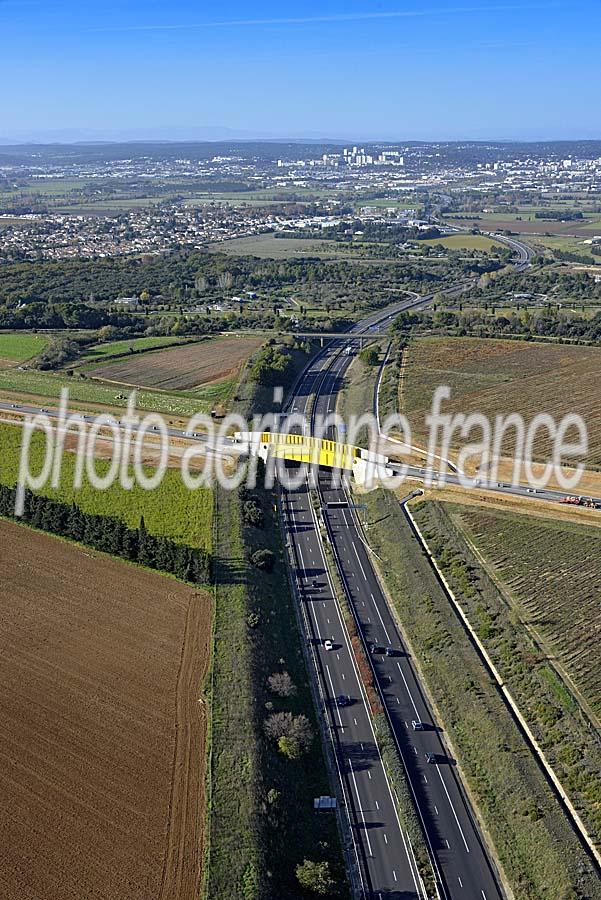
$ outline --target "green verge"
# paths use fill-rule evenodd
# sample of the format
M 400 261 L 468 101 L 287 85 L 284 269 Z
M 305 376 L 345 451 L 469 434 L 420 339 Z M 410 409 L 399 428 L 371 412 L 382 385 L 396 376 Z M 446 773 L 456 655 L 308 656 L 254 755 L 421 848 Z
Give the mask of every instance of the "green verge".
M 380 489 L 361 496 L 369 507 L 369 542 L 382 561 L 381 569 L 411 650 L 435 703 L 436 712 L 446 731 L 447 739 L 458 760 L 472 798 L 477 807 L 505 875 L 517 899 L 526 900 L 600 900 L 601 887 L 593 867 L 498 692 L 452 608 L 397 501 L 390 492 Z
M 337 822 L 333 813 L 314 813 L 313 798 L 330 792 L 327 769 L 315 716 L 312 695 L 305 666 L 300 633 L 288 581 L 274 494 L 258 488 L 253 493 L 263 512 L 263 528 L 243 524 L 240 494 L 216 489 L 216 516 L 214 562 L 216 603 L 213 684 L 209 884 L 209 900 L 282 900 L 309 900 L 314 895 L 302 889 L 295 876 L 295 867 L 306 859 L 327 861 L 339 887 L 335 896 L 348 897 Z M 308 716 L 315 736 L 308 751 L 295 760 L 286 759 L 264 735 L 264 721 L 272 712 L 287 711 Z M 272 403 L 271 389 L 258 387 L 244 378 L 238 392 L 238 405 L 247 416 L 263 402 L 268 410 Z M 288 671 L 296 687 L 296 695 L 282 700 L 268 690 L 267 679 L 273 672 Z M 249 563 L 250 555 L 258 549 L 270 549 L 276 562 L 272 572 L 259 571 Z M 294 353 L 294 371 L 300 371 L 309 358 L 305 352 Z
M 576 676 L 582 674 L 584 691 L 588 689 L 598 667 L 594 660 L 598 647 L 593 635 L 599 620 L 591 593 L 601 542 L 597 529 L 526 516 L 431 501 L 420 506 L 415 518 L 459 602 L 512 694 L 571 801 L 583 819 L 593 840 L 598 843 L 601 832 L 601 741 L 599 732 L 553 662 L 565 656 L 569 666 L 577 652 Z M 538 615 L 532 607 L 533 629 L 525 627 L 520 604 L 506 599 L 485 569 L 486 559 L 475 555 L 466 538 L 507 562 L 517 596 L 528 602 L 539 591 Z M 554 637 L 552 656 L 547 655 L 536 633 L 537 623 Z M 580 580 L 577 574 L 586 568 L 586 577 Z M 558 621 L 559 610 L 563 610 L 563 622 Z M 588 597 L 590 609 L 583 612 Z M 531 556 L 534 544 L 538 550 Z

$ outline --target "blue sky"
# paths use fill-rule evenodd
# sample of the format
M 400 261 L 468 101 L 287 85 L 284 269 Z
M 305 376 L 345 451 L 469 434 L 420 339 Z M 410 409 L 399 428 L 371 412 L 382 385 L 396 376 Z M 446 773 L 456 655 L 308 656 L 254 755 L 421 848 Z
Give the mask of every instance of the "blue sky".
M 135 0 L 96 3 L 67 0 L 0 0 L 0 139 L 170 137 L 220 137 L 224 129 L 250 136 L 409 139 L 508 139 L 601 138 L 600 62 L 601 4 L 598 0 L 579 2 L 479 0 L 357 0 L 293 3 Z

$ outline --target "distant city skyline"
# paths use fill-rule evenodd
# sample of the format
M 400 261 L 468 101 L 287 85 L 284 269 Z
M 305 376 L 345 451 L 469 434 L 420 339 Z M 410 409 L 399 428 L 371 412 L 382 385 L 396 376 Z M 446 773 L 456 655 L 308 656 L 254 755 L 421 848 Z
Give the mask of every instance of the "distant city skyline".
M 111 0 L 99 7 L 62 0 L 50 6 L 36 0 L 0 0 L 0 26 L 3 36 L 0 75 L 5 86 L 0 104 L 0 143 L 28 141 L 319 139 L 363 141 L 528 140 L 601 139 L 601 122 L 596 114 L 601 70 L 598 51 L 601 8 L 596 0 L 574 3 L 435 0 L 425 8 L 416 0 L 380 3 L 375 10 L 355 0 L 306 3 L 296 8 L 262 0 L 249 13 L 246 4 L 175 0 L 167 7 L 156 0 L 133 0 L 126 6 Z

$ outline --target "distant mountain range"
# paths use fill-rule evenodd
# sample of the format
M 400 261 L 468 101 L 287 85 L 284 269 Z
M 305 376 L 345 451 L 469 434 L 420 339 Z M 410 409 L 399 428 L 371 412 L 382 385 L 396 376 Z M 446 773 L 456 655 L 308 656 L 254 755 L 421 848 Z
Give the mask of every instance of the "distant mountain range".
M 108 131 L 104 130 L 78 129 L 29 130 L 0 136 L 0 145 L 95 143 L 158 142 L 166 141 L 175 142 L 213 141 L 217 142 L 240 141 L 288 141 L 308 143 L 343 143 L 358 139 L 348 138 L 331 139 L 326 136 L 313 133 L 289 137 L 270 134 L 264 132 L 216 126 L 204 126 L 202 127 L 165 127 Z

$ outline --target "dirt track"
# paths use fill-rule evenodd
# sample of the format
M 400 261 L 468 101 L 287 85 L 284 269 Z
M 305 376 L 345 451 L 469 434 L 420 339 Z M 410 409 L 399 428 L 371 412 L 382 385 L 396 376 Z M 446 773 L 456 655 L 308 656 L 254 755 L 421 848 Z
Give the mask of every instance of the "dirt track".
M 212 605 L 209 596 L 178 583 L 0 519 L 0 601 L 3 626 L 0 665 L 0 896 L 16 900 L 82 900 L 87 897 L 122 900 L 196 900 L 199 894 L 203 848 L 206 712 L 201 689 L 210 654 Z

